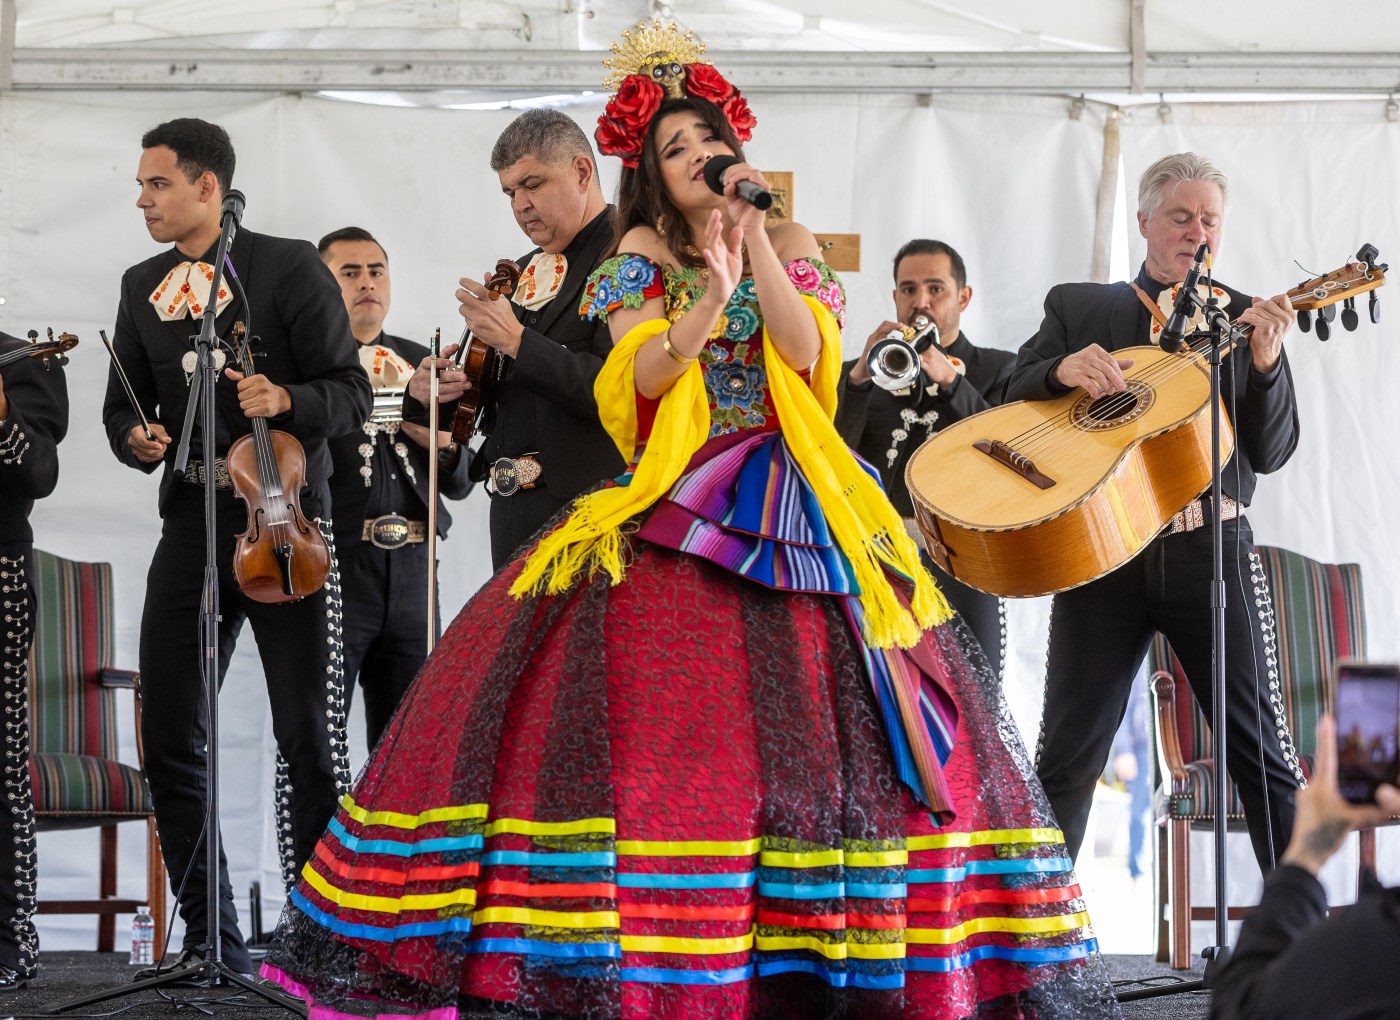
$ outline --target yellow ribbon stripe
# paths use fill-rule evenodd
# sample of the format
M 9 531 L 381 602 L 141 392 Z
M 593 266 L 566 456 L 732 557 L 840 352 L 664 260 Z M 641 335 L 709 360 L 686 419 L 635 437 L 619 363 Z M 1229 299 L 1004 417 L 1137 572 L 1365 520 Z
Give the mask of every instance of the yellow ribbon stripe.
M 706 856 L 727 857 L 750 856 L 760 851 L 762 843 L 762 837 L 739 841 L 654 841 L 618 840 L 615 849 L 619 856 L 655 857 L 684 856 Z
M 405 829 L 415 829 L 421 826 L 437 822 L 468 820 L 484 820 L 488 813 L 488 804 L 473 804 L 432 809 L 415 815 L 386 811 L 369 812 L 356 804 L 350 794 L 342 796 L 341 805 L 350 817 L 363 825 L 384 826 Z
M 505 833 L 539 836 L 563 836 L 593 834 L 614 834 L 616 829 L 615 819 L 600 817 L 558 822 L 544 822 L 512 818 L 498 818 L 489 823 L 484 830 L 484 836 L 488 838 Z
M 614 911 L 604 911 L 579 913 L 515 907 L 488 907 L 474 912 L 472 919 L 474 924 L 505 923 L 547 927 L 576 928 L 620 928 L 619 914 Z
M 1001 844 L 1048 843 L 1064 842 L 1061 830 L 1050 828 L 1029 828 L 1024 829 L 988 830 L 968 832 L 955 832 L 935 835 L 911 837 L 907 839 L 908 851 L 932 850 Z
M 987 917 L 971 919 L 953 927 L 944 929 L 909 928 L 904 931 L 905 941 L 911 944 L 947 945 L 959 942 L 974 934 L 996 932 L 1020 934 L 1047 934 L 1058 933 L 1085 926 L 1089 923 L 1088 915 L 1085 911 L 1067 915 L 1030 918 Z
M 745 952 L 753 948 L 754 936 L 751 931 L 745 935 L 727 938 L 686 938 L 663 936 L 621 936 L 620 944 L 623 952 L 654 953 L 671 953 L 693 955 L 712 955 Z
M 348 893 L 334 886 L 308 863 L 303 869 L 302 877 L 326 899 L 345 908 L 393 914 L 409 911 L 437 910 L 453 906 L 474 907 L 476 902 L 475 889 L 464 888 L 442 893 L 410 895 L 399 898 Z
M 821 851 L 793 852 L 766 850 L 761 852 L 760 863 L 765 866 L 792 868 L 809 868 L 842 865 L 849 867 L 879 867 L 904 865 L 908 863 L 908 854 L 906 850 L 871 851 L 865 852 L 830 849 Z
M 830 959 L 902 959 L 906 955 L 904 942 L 867 943 L 847 942 L 826 942 L 813 936 L 757 936 L 756 947 L 761 951 L 810 950 Z

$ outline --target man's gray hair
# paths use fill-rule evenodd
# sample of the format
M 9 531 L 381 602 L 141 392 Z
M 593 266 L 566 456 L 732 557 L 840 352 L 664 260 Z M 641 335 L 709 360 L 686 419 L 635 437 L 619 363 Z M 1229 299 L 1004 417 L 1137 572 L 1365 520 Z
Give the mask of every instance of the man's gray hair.
M 490 166 L 493 171 L 499 172 L 532 155 L 546 165 L 557 165 L 571 161 L 578 156 L 587 156 L 596 165 L 588 138 L 576 122 L 562 112 L 552 109 L 532 109 L 526 111 L 510 123 L 498 138 L 491 153 Z
M 1151 218 L 1161 204 L 1163 193 L 1169 183 L 1175 182 L 1198 181 L 1216 184 L 1221 190 L 1222 204 L 1229 199 L 1228 177 L 1208 159 L 1193 152 L 1185 152 L 1162 157 L 1149 166 L 1140 177 L 1138 189 L 1138 209 L 1146 218 Z

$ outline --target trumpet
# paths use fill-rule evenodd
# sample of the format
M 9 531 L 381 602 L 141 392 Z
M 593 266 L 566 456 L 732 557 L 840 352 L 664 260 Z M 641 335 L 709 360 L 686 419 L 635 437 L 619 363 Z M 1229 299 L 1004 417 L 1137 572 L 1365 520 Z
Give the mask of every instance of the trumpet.
M 384 425 L 402 423 L 402 402 L 406 387 L 376 389 L 373 396 L 373 406 L 368 422 Z
M 921 370 L 919 355 L 930 346 L 939 342 L 939 335 L 936 323 L 929 317 L 920 314 L 915 316 L 910 325 L 892 331 L 872 347 L 867 356 L 867 368 L 874 383 L 886 390 L 897 393 L 905 392 L 918 380 Z

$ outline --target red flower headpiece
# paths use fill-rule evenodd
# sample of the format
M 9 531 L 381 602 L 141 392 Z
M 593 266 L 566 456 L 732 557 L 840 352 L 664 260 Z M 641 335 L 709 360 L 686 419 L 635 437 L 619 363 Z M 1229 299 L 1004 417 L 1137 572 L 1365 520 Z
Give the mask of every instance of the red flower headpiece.
M 651 23 L 638 23 L 636 36 L 631 30 L 624 31 L 622 44 L 613 43 L 615 57 L 603 62 L 613 72 L 603 85 L 617 88 L 599 119 L 595 137 L 600 153 L 620 157 L 625 166 L 636 168 L 641 155 L 643 140 L 650 123 L 664 99 L 690 97 L 711 102 L 723 112 L 741 144 L 749 140 L 756 122 L 745 99 L 709 62 L 696 60 L 706 49 L 689 31 L 682 35 L 674 24 L 663 27 L 658 20 Z

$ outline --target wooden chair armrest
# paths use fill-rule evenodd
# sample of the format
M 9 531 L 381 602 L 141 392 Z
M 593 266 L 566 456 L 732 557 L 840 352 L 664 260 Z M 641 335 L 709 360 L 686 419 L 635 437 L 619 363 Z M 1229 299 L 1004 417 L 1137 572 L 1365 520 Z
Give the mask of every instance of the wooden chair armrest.
M 135 671 L 117 669 L 108 667 L 101 670 L 98 676 L 98 681 L 100 685 L 107 688 L 136 690 L 139 685 L 139 673 Z
M 1154 704 L 1158 736 L 1159 763 L 1163 773 L 1170 778 L 1171 795 L 1184 796 L 1189 793 L 1189 783 L 1176 724 L 1175 679 L 1171 673 L 1159 670 L 1152 675 L 1149 682 Z

